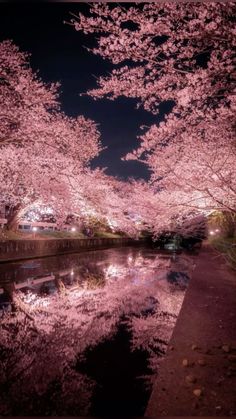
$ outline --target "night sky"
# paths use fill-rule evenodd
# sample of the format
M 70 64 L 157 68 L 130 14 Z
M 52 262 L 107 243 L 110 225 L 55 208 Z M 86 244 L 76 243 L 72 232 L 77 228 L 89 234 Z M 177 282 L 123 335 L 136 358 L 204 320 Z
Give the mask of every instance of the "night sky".
M 45 83 L 59 81 L 61 85 L 61 96 L 62 110 L 67 114 L 73 116 L 81 114 L 92 119 L 98 123 L 103 145 L 107 147 L 98 158 L 94 159 L 93 166 L 107 167 L 106 173 L 125 179 L 129 177 L 148 179 L 148 171 L 144 164 L 132 161 L 122 162 L 120 158 L 138 145 L 137 135 L 141 134 L 139 127 L 143 125 L 149 125 L 158 121 L 157 117 L 141 109 L 135 109 L 136 100 L 123 98 L 114 101 L 102 100 L 95 101 L 87 96 L 80 97 L 80 93 L 85 92 L 89 89 L 96 87 L 96 81 L 94 76 L 104 75 L 114 67 L 111 63 L 86 51 L 83 46 L 93 47 L 95 41 L 93 35 L 85 35 L 80 32 L 76 32 L 71 26 L 63 24 L 64 20 L 70 20 L 70 12 L 88 12 L 89 6 L 85 3 L 52 3 L 22 3 L 18 4 L 0 3 L 0 40 L 10 39 L 23 50 L 31 53 L 31 65 L 34 70 L 39 70 L 39 75 Z

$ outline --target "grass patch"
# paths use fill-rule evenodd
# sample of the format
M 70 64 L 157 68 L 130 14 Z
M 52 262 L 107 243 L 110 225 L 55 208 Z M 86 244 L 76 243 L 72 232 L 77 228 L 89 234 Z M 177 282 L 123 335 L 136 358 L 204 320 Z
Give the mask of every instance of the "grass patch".
M 96 232 L 93 236 L 89 237 L 80 232 L 75 232 L 57 231 L 47 231 L 43 232 L 39 232 L 38 236 L 41 235 L 42 237 L 59 238 L 64 239 L 68 238 L 73 239 L 81 239 L 100 238 L 119 238 L 122 236 L 121 235 L 113 233 L 101 231 Z
M 40 232 L 36 234 L 36 238 L 40 238 L 61 239 L 85 239 L 86 237 L 83 233 L 79 232 L 61 231 L 48 231 L 44 230 L 46 231 L 40 231 Z
M 5 240 L 3 241 L 10 240 L 21 240 L 27 238 L 25 237 L 26 233 L 22 233 L 18 231 L 12 231 L 8 230 L 0 229 L 0 240 Z
M 235 270 L 236 270 L 236 237 L 232 238 L 228 238 L 220 237 L 219 238 L 215 238 L 210 240 L 211 245 L 217 250 L 221 253 L 222 253 L 229 265 Z
M 81 233 L 82 232 L 78 232 L 56 231 L 46 231 L 40 230 L 35 233 L 28 231 L 22 232 L 24 231 L 16 231 L 0 230 L 0 240 L 38 240 L 59 239 L 84 239 L 88 238 Z
M 8 230 L 0 229 L 0 240 L 6 241 L 7 240 L 38 240 L 61 239 L 78 239 L 101 238 L 119 238 L 123 237 L 121 234 L 101 231 L 96 232 L 93 237 L 88 237 L 81 232 L 59 231 L 39 230 L 35 233 L 28 231 L 12 231 Z
M 101 231 L 100 232 L 96 232 L 94 236 L 94 237 L 101 238 L 119 238 L 124 237 L 117 233 L 114 233 Z

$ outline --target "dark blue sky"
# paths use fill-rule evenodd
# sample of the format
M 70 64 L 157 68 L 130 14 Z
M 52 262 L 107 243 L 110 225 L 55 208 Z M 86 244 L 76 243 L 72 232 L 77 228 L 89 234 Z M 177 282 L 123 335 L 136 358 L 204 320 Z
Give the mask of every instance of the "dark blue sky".
M 96 86 L 96 81 L 93 75 L 98 76 L 110 71 L 113 67 L 109 62 L 86 51 L 83 45 L 91 47 L 94 42 L 94 35 L 87 36 L 76 31 L 70 26 L 63 24 L 64 20 L 70 20 L 69 12 L 88 11 L 89 7 L 86 3 L 36 3 L 32 4 L 26 3 L 0 3 L 0 40 L 11 39 L 23 50 L 32 53 L 31 65 L 34 70 L 39 70 L 40 77 L 46 82 L 60 81 L 61 85 L 61 97 L 62 109 L 69 115 L 74 116 L 81 114 L 94 120 L 99 124 L 103 145 L 108 147 L 92 164 L 108 168 L 107 173 L 124 178 L 130 177 L 141 178 L 148 178 L 148 172 L 145 166 L 137 162 L 122 162 L 120 158 L 138 145 L 137 135 L 141 133 L 139 129 L 140 125 L 149 125 L 157 121 L 157 117 L 141 109 L 135 109 L 135 101 L 131 99 L 121 98 L 115 101 L 102 100 L 96 101 L 86 96 L 78 95 Z

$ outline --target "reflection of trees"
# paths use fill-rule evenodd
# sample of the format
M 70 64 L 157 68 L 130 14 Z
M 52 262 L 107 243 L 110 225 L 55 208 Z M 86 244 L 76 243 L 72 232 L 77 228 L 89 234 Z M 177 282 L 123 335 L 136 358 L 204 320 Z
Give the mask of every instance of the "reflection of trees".
M 95 289 L 99 287 L 104 287 L 106 282 L 104 274 L 98 274 L 96 275 L 92 274 L 87 277 L 87 281 L 86 284 L 88 289 Z
M 84 411 L 88 403 L 88 389 L 92 384 L 86 376 L 76 373 L 73 368 L 73 363 L 67 350 L 70 344 L 71 334 L 60 328 L 60 320 L 49 334 L 38 328 L 34 329 L 32 322 L 27 318 L 19 314 L 15 319 L 8 319 L 7 326 L 5 321 L 5 338 L 1 343 L 1 351 L 3 355 L 1 358 L 1 369 L 3 373 L 1 376 L 1 409 L 3 414 L 11 414 L 16 415 L 20 412 L 26 412 L 31 415 L 38 414 L 46 414 L 45 405 L 50 409 L 48 413 L 52 413 L 56 408 L 62 414 L 68 412 L 74 414 L 77 409 Z M 14 343 L 8 340 L 7 335 L 11 339 L 16 335 L 16 340 Z M 77 404 L 75 394 L 77 394 L 79 400 Z M 71 393 L 73 401 L 67 396 Z M 62 405 L 66 400 L 66 406 Z M 61 344 L 64 339 L 64 345 Z
M 102 267 L 94 263 L 91 263 L 86 266 L 84 264 L 79 267 L 76 271 L 77 273 L 80 277 L 82 281 L 84 287 L 88 289 L 94 289 L 105 286 L 106 280 Z
M 34 415 L 83 415 L 87 414 L 94 384 L 90 378 L 76 370 L 75 366 L 78 359 L 83 359 L 84 351 L 113 336 L 122 317 L 132 333 L 132 349 L 142 348 L 148 350 L 150 366 L 156 371 L 159 358 L 165 350 L 174 326 L 176 318 L 182 303 L 184 292 L 166 281 L 166 261 L 162 263 L 158 257 L 148 259 L 139 255 L 124 266 L 124 260 L 113 264 L 114 275 L 110 275 L 109 266 L 91 264 L 89 270 L 75 271 L 74 277 L 81 277 L 77 286 L 63 288 L 63 292 L 40 296 L 32 292 L 15 294 L 18 302 L 18 310 L 14 313 L 5 315 L 0 326 L 1 341 L 0 346 L 1 355 L 0 367 L 2 372 L 0 380 L 1 393 L 0 398 L 2 414 L 13 415 L 20 413 Z M 62 280 L 57 283 L 60 290 Z

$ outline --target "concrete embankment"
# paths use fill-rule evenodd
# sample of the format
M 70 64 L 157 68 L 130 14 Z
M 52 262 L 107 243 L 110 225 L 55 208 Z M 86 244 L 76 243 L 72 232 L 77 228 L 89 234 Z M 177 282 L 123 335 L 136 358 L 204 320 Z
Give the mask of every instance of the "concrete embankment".
M 117 247 L 131 245 L 139 245 L 144 243 L 144 240 L 134 240 L 130 238 L 94 238 L 90 239 L 62 239 L 40 240 L 14 240 L 0 241 L 0 263 L 9 261 L 32 258 L 38 257 L 58 255 L 63 254 L 83 251 L 93 249 L 99 249 L 111 247 Z
M 191 280 L 171 339 L 169 344 L 167 353 L 161 364 L 146 412 L 145 417 L 206 416 L 236 416 L 236 277 L 235 272 L 226 266 L 224 259 L 206 244 L 196 259 L 196 266 Z

